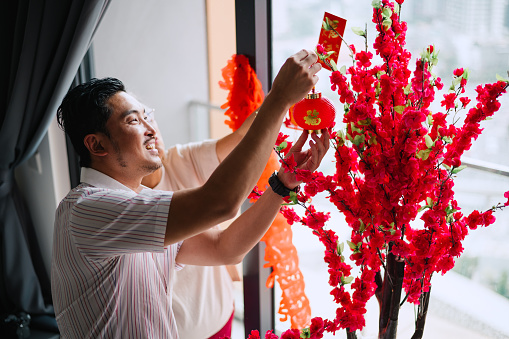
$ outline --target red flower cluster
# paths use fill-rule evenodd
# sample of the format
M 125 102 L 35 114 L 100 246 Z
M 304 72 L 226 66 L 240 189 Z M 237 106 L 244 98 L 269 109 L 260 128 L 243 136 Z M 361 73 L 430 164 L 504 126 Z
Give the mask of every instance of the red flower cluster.
M 429 291 L 431 275 L 436 272 L 444 274 L 454 266 L 454 261 L 463 251 L 462 242 L 470 229 L 492 224 L 495 219 L 491 210 L 463 215 L 454 198 L 453 176 L 462 169 L 460 158 L 482 131 L 479 123 L 492 115 L 501 107 L 497 98 L 507 90 L 508 82 L 500 81 L 477 88 L 477 105 L 468 111 L 462 126 L 456 126 L 456 122 L 448 122 L 449 115 L 465 108 L 471 100 L 461 96 L 468 81 L 468 71 L 461 68 L 454 70 L 451 91 L 443 95 L 442 106 L 446 112 L 433 113 L 428 109 L 435 98 L 435 91 L 443 88 L 442 80 L 430 72 L 438 60 L 434 46 L 428 46 L 417 60 L 413 73 L 408 67 L 412 55 L 405 49 L 406 23 L 399 19 L 399 9 L 404 0 L 383 0 L 378 4 L 374 1 L 373 18 L 378 34 L 372 47 L 384 62 L 381 66 L 372 65 L 373 54 L 367 50 L 358 52 L 351 46 L 354 64 L 345 71 L 333 70 L 330 79 L 332 90 L 336 91 L 345 108 L 344 120 L 345 130 L 331 133 L 335 146 L 336 172 L 329 177 L 319 173 L 303 173 L 293 168 L 291 159 L 285 159 L 284 167 L 297 173 L 305 183 L 304 189 L 293 202 L 305 207 L 305 215 L 301 217 L 287 206 L 282 211 L 290 224 L 299 222 L 310 227 L 325 247 L 324 259 L 328 266 L 331 294 L 338 306 L 335 319 L 320 323 L 321 329 L 332 333 L 341 328 L 353 331 L 364 328 L 367 302 L 377 291 L 376 277 L 386 265 L 389 255 L 404 264 L 403 286 L 408 302 L 419 303 L 423 292 Z M 334 231 L 324 228 L 330 214 L 318 211 L 307 201 L 320 192 L 326 192 L 330 201 L 343 214 L 352 231 L 348 244 L 352 253 L 349 257 L 361 271 L 357 278 L 351 276 L 351 266 L 345 263 L 343 247 Z M 413 227 L 411 222 L 420 217 L 424 227 Z M 297 331 L 285 333 L 282 338 L 297 338 Z M 504 205 L 509 205 L 509 192 L 504 195 L 508 200 Z
M 311 319 L 311 323 L 310 327 L 302 330 L 296 329 L 290 329 L 282 333 L 281 337 L 279 337 L 270 330 L 266 332 L 264 338 L 267 339 L 298 339 L 302 338 L 319 339 L 323 337 L 324 329 L 325 331 L 323 318 L 317 317 Z M 258 330 L 252 330 L 250 334 L 247 339 L 261 339 L 260 335 Z

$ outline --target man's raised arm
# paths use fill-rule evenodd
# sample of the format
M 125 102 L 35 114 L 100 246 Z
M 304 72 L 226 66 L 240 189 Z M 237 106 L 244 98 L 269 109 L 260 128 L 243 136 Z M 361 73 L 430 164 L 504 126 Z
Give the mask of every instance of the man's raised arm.
M 202 187 L 175 192 L 172 201 L 169 212 L 165 241 L 166 245 L 186 239 L 230 218 L 234 217 L 240 206 L 254 186 L 259 178 L 268 160 L 287 110 L 295 103 L 304 97 L 318 81 L 316 74 L 321 68 L 320 64 L 316 63 L 317 57 L 313 51 L 302 50 L 288 59 L 282 67 L 274 81 L 273 85 L 250 128 L 238 145 L 221 163 L 208 180 Z

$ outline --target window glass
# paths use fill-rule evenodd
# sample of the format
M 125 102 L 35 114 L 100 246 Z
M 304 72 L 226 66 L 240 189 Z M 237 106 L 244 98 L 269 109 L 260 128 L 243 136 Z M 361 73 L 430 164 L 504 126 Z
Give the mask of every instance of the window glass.
M 416 58 L 430 43 L 440 50 L 439 62 L 433 72 L 442 78 L 445 91 L 451 83 L 453 70 L 461 67 L 470 69 L 470 76 L 466 95 L 475 101 L 477 84 L 495 82 L 497 73 L 508 79 L 509 59 L 508 20 L 509 6 L 505 0 L 407 0 L 402 6 L 402 20 L 408 21 L 407 48 L 414 56 L 409 68 L 413 71 Z M 490 227 L 471 231 L 464 243 L 464 255 L 457 261 L 455 269 L 444 276 L 434 275 L 431 301 L 424 336 L 439 338 L 451 337 L 474 338 L 509 337 L 509 327 L 500 315 L 509 313 L 509 248 L 506 244 L 509 240 L 509 210 L 495 213 L 498 221 Z M 351 27 L 368 28 L 368 48 L 371 52 L 376 30 L 371 22 L 372 12 L 371 1 L 345 0 L 279 0 L 273 2 L 272 14 L 273 68 L 276 72 L 288 56 L 303 48 L 315 49 L 325 10 L 348 20 L 344 36 L 347 43 L 356 45 L 357 50 L 364 49 L 364 39 L 352 33 Z M 310 300 L 312 315 L 333 318 L 336 306 L 329 291 L 327 268 L 323 260 L 323 247 L 309 229 L 293 225 L 294 242 L 299 252 L 299 263 L 306 282 L 306 293 Z M 505 200 L 502 194 L 509 189 L 509 177 L 471 167 L 460 172 L 455 182 L 456 199 L 465 215 L 474 209 L 485 210 Z M 487 167 L 498 167 L 503 171 L 509 164 L 508 144 L 509 120 L 509 93 L 501 98 L 502 107 L 491 120 L 482 123 L 483 133 L 464 156 L 466 161 L 485 161 Z M 328 225 L 335 230 L 343 242 L 349 238 L 350 231 L 343 218 L 324 197 L 320 196 L 312 202 L 319 208 L 331 210 L 333 216 Z M 336 93 L 330 91 L 329 72 L 322 69 L 317 89 L 336 104 L 337 112 L 336 125 L 341 126 L 343 108 Z M 414 306 L 405 304 L 401 310 L 398 334 L 402 337 L 411 337 L 413 330 Z M 367 311 L 367 326 L 362 335 L 376 337 L 378 306 L 374 300 Z M 329 174 L 334 172 L 332 148 L 319 170 Z M 338 65 L 351 65 L 348 49 L 344 44 L 341 49 Z M 436 95 L 432 112 L 440 111 L 441 92 Z M 278 329 L 283 331 L 291 326 L 289 322 L 277 323 Z M 294 141 L 300 132 L 284 130 Z M 337 337 L 346 337 L 343 330 Z M 282 293 L 277 289 L 276 298 Z M 276 312 L 279 305 L 276 299 Z

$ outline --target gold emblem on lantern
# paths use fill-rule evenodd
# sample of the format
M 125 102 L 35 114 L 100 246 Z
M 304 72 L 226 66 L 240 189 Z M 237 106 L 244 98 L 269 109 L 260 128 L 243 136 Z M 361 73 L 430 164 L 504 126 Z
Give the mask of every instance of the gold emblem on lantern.
M 306 117 L 304 117 L 305 122 L 310 125 L 315 126 L 320 124 L 321 122 L 321 118 L 317 117 L 319 116 L 319 112 L 315 110 L 308 110 L 307 113 Z

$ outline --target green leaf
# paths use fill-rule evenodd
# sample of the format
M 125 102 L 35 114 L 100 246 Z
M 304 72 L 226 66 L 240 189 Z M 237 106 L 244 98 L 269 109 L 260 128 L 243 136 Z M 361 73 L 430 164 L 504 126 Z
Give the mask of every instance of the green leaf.
M 452 172 L 452 174 L 456 174 L 458 173 L 467 167 L 466 165 L 462 165 L 458 167 L 453 169 Z
M 344 248 L 344 244 L 342 241 L 340 244 L 338 240 L 337 247 L 337 251 L 338 255 L 341 255 L 343 252 Z
M 424 136 L 426 145 L 428 148 L 432 148 L 434 145 L 434 143 L 430 136 L 427 134 Z
M 366 227 L 364 223 L 361 219 L 359 219 L 360 223 L 359 232 L 362 233 L 365 231 Z
M 406 95 L 410 94 L 412 90 L 411 89 L 411 83 L 409 83 L 404 89 L 404 94 Z
M 498 74 L 496 74 L 496 79 L 499 81 L 508 82 L 508 80 Z
M 341 279 L 341 283 L 344 284 L 349 284 L 355 279 L 351 276 L 347 277 L 342 276 Z
M 385 7 L 382 12 L 382 16 L 386 18 L 390 18 L 392 15 L 392 11 L 389 7 Z
M 465 80 L 468 80 L 469 76 L 469 71 L 468 69 L 464 69 L 464 72 L 462 76 Z
M 399 105 L 400 106 L 395 106 L 394 109 L 394 111 L 400 114 L 402 114 L 405 108 L 405 106 Z
M 377 9 L 381 7 L 381 0 L 373 0 L 372 3 L 372 7 L 376 8 Z
M 351 250 L 354 251 L 356 250 L 356 245 L 352 242 L 348 240 L 347 239 L 347 243 Z
M 346 75 L 346 65 L 344 65 L 339 69 L 341 70 L 339 70 L 341 74 Z
M 329 60 L 329 62 L 332 67 L 332 71 L 337 71 L 337 65 L 335 61 L 333 60 Z
M 434 121 L 433 118 L 433 117 L 431 114 L 427 116 L 427 121 L 428 125 L 432 126 Z
M 445 164 L 442 164 L 443 167 L 448 171 L 452 170 L 451 169 L 451 167 Z
M 442 138 L 443 141 L 448 144 L 452 143 L 452 138 L 448 137 L 450 136 L 446 136 Z
M 388 28 L 387 29 L 391 27 L 392 25 L 392 20 L 389 18 L 384 18 L 382 23 L 384 27 Z
M 280 145 L 275 148 L 277 149 L 275 150 L 280 151 L 286 148 L 288 145 L 287 141 L 283 141 Z
M 352 31 L 357 35 L 362 36 L 366 36 L 366 32 L 360 28 L 358 27 L 352 27 Z
M 433 206 L 433 202 L 434 203 L 432 199 L 429 197 L 428 198 L 427 196 L 426 201 L 429 206 Z
M 359 146 L 359 145 L 364 143 L 365 141 L 365 137 L 362 133 L 362 135 L 356 135 L 353 140 L 352 142 L 357 146 Z
M 371 125 L 371 118 L 368 118 L 364 120 L 360 120 L 359 119 L 358 124 L 362 126 L 366 126 Z
M 331 56 L 331 55 L 335 53 L 334 51 L 328 51 L 326 54 L 326 56 L 327 58 Z
M 425 149 L 427 150 L 422 150 L 417 153 L 416 156 L 418 158 L 423 160 L 427 160 L 431 151 L 430 149 Z
M 300 338 L 304 339 L 312 337 L 311 336 L 310 328 L 309 327 L 307 328 L 303 328 L 301 331 L 301 333 Z
M 362 129 L 358 128 L 353 121 L 350 125 L 353 132 L 354 131 L 360 133 L 362 132 Z

